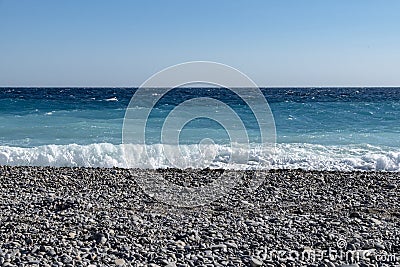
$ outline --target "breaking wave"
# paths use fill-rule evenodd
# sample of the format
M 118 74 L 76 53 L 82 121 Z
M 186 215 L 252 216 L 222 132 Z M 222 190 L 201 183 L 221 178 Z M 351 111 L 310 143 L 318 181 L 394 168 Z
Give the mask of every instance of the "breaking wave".
M 311 144 L 276 144 L 276 150 L 252 148 L 248 159 L 245 150 L 232 151 L 231 147 L 221 145 L 216 148 L 214 160 L 204 165 L 195 165 L 199 168 L 251 169 L 256 166 L 266 169 L 285 169 L 326 170 L 352 171 L 356 170 L 373 171 L 400 171 L 400 149 L 387 147 L 381 147 L 366 145 L 327 146 Z M 0 146 L 0 165 L 27 166 L 63 166 L 72 167 L 76 166 L 93 167 L 126 167 L 123 152 L 124 145 L 116 145 L 108 143 L 97 143 L 99 144 L 81 145 L 76 144 L 62 145 L 47 145 L 30 148 Z M 152 145 L 129 145 L 131 154 L 135 163 L 135 168 L 162 168 L 173 167 L 162 152 L 164 147 L 160 144 Z M 180 153 L 190 161 L 196 161 L 200 154 L 198 145 L 180 145 Z M 236 152 L 236 158 L 243 156 L 242 162 L 229 163 L 231 154 Z

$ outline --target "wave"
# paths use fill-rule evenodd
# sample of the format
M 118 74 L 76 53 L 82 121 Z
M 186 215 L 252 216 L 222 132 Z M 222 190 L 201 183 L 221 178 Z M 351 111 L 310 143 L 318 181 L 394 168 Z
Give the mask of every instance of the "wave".
M 220 145 L 216 146 L 212 161 L 202 163 L 198 159 L 200 153 L 197 145 L 180 145 L 180 152 L 189 162 L 200 162 L 195 167 L 200 168 L 249 169 L 256 167 L 264 169 L 285 169 L 326 170 L 353 171 L 357 170 L 370 171 L 400 171 L 400 149 L 367 145 L 326 146 L 313 144 L 298 144 L 277 144 L 274 152 L 269 149 L 252 148 L 248 159 L 246 152 L 242 148 L 233 151 L 231 147 Z M 97 143 L 99 144 L 81 145 L 76 144 L 62 145 L 47 145 L 30 148 L 0 146 L 0 165 L 17 165 L 69 167 L 79 166 L 88 167 L 127 167 L 123 154 L 126 145 L 116 145 L 108 143 Z M 164 147 L 158 143 L 153 145 L 128 145 L 133 164 L 129 167 L 140 168 L 161 168 L 174 167 L 164 155 Z M 235 153 L 237 160 L 233 163 L 229 162 L 230 157 Z M 149 157 L 147 161 L 146 152 Z
M 125 167 L 121 145 L 115 145 L 108 143 L 98 143 L 100 144 L 80 145 L 76 144 L 60 145 L 47 145 L 30 148 L 4 146 L 0 146 L 0 165 L 7 165 L 52 166 L 60 167 L 64 166 L 69 167 L 79 166 L 90 167 Z
M 110 101 L 118 101 L 118 98 L 117 97 L 113 97 L 111 98 L 106 99 L 104 100 L 109 102 Z

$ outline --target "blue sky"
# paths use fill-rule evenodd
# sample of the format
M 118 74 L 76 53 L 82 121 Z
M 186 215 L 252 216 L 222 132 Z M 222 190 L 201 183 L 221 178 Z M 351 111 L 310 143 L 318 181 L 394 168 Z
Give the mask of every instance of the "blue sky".
M 277 0 L 273 1 L 223 0 L 142 1 L 60 0 L 0 0 L 0 86 L 138 86 L 154 73 L 168 66 L 192 60 L 206 60 L 219 62 L 230 65 L 244 72 L 260 86 L 400 86 L 400 0 Z

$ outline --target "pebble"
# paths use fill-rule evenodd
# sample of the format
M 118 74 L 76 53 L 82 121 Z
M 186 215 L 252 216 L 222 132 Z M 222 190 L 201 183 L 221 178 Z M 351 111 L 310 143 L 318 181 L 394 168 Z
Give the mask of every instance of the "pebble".
M 266 253 L 276 249 L 301 252 L 308 247 L 309 251 L 331 247 L 336 248 L 339 239 L 346 239 L 348 250 L 362 249 L 372 253 L 390 254 L 389 249 L 396 249 L 396 239 L 400 217 L 391 211 L 400 211 L 398 195 L 395 191 L 388 191 L 389 184 L 399 180 L 399 173 L 310 172 L 298 170 L 272 170 L 264 173 L 266 180 L 257 190 L 247 191 L 245 186 L 237 186 L 227 195 L 208 205 L 191 208 L 179 208 L 162 204 L 148 197 L 137 184 L 138 179 L 155 177 L 161 174 L 179 184 L 204 185 L 217 177 L 214 170 L 182 170 L 163 169 L 159 170 L 135 170 L 92 168 L 12 167 L 0 165 L 0 235 L 2 239 L 0 246 L 0 266 L 24 266 L 28 264 L 44 266 L 171 266 L 284 266 L 288 265 L 303 266 L 305 262 L 287 261 L 264 257 Z M 341 266 L 345 262 L 320 260 L 308 266 Z M 244 184 L 248 183 L 252 175 L 243 175 Z M 372 262 L 368 259 L 359 266 L 371 266 Z M 225 171 L 225 175 L 238 174 L 231 171 Z M 320 181 L 318 177 L 324 177 L 324 184 Z M 20 175 L 24 170 L 28 175 Z
M 225 242 L 225 245 L 228 247 L 236 249 L 238 248 L 237 244 L 233 242 Z
M 351 212 L 353 213 L 350 213 L 349 217 L 352 218 L 361 218 L 361 217 L 360 213 L 356 212 Z
M 377 225 L 381 225 L 383 223 L 379 220 L 374 218 L 370 218 L 370 221 L 375 224 Z
M 398 185 L 391 183 L 387 185 L 387 188 L 390 189 L 395 189 L 398 187 L 396 186 Z
M 374 246 L 375 248 L 381 250 L 385 250 L 385 246 L 380 243 L 375 243 Z
M 125 260 L 123 259 L 116 259 L 115 262 L 116 265 L 119 266 L 124 266 L 125 264 Z
M 251 259 L 250 263 L 252 267 L 256 267 L 264 265 L 263 264 L 263 262 L 258 259 L 254 258 L 251 258 Z
M 69 238 L 74 239 L 76 237 L 76 233 L 75 232 L 71 232 L 68 234 Z

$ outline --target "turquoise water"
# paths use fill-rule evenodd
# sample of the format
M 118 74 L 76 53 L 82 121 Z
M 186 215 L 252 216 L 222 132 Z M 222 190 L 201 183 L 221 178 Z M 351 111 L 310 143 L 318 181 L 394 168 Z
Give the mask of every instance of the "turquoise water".
M 276 125 L 277 152 L 273 155 L 266 152 L 251 156 L 253 160 L 274 168 L 290 168 L 346 170 L 377 170 L 400 171 L 400 88 L 266 88 L 261 90 L 270 105 Z M 121 140 L 123 120 L 127 106 L 136 89 L 132 88 L 1 88 L 0 93 L 0 164 L 23 165 L 84 166 L 124 166 L 121 148 Z M 172 91 L 163 97 L 152 111 L 146 129 L 146 145 L 151 147 L 157 157 L 162 142 L 160 132 L 165 119 L 173 108 L 187 100 L 200 97 L 212 97 L 229 105 L 238 115 L 246 127 L 251 145 L 260 142 L 260 134 L 256 119 L 247 105 L 238 97 L 228 90 L 215 88 L 180 88 Z M 229 136 L 222 126 L 209 119 L 203 118 L 190 122 L 181 130 L 180 143 L 189 154 L 199 141 L 207 137 L 213 139 L 220 147 L 212 167 L 220 167 L 246 168 L 244 166 L 228 166 L 224 160 L 229 153 Z M 163 158 L 158 161 L 157 167 L 168 167 L 168 162 Z M 188 111 L 197 114 L 202 108 L 194 106 Z M 140 163 L 141 144 L 136 144 L 138 151 L 138 168 Z

